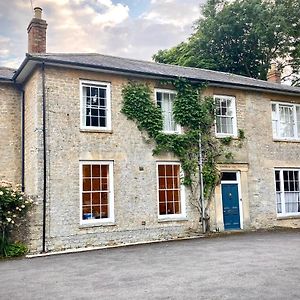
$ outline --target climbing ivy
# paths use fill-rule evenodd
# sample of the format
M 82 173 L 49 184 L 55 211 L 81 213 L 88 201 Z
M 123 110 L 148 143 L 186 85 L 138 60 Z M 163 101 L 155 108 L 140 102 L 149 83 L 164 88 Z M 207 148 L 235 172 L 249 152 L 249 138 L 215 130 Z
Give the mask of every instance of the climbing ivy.
M 195 84 L 183 79 L 177 79 L 179 80 L 165 81 L 161 83 L 167 86 L 173 86 L 177 92 L 173 105 L 173 112 L 175 121 L 183 128 L 182 134 L 167 134 L 163 132 L 163 121 L 161 109 L 156 105 L 151 97 L 151 90 L 147 84 L 135 82 L 130 82 L 124 86 L 122 91 L 123 99 L 123 106 L 121 111 L 131 120 L 135 121 L 140 131 L 146 131 L 151 139 L 155 141 L 154 155 L 159 155 L 160 153 L 171 152 L 180 159 L 182 168 L 184 172 L 183 183 L 191 188 L 192 195 L 196 195 L 199 190 L 199 150 L 201 145 L 203 164 L 203 170 L 204 194 L 207 204 L 206 209 L 211 198 L 215 187 L 219 180 L 220 175 L 217 167 L 217 163 L 222 157 L 226 160 L 231 159 L 232 153 L 224 151 L 223 146 L 231 143 L 232 138 L 218 141 L 215 137 L 213 127 L 215 116 L 215 105 L 212 97 L 202 97 L 202 91 L 205 86 L 204 84 Z M 202 210 L 197 199 L 192 199 L 200 211 Z
M 162 84 L 173 85 L 177 92 L 174 102 L 174 120 L 184 128 L 183 134 L 167 134 L 163 133 L 163 122 L 161 109 L 152 101 L 150 88 L 146 84 L 134 82 L 129 82 L 123 89 L 123 103 L 122 112 L 131 120 L 135 121 L 139 129 L 148 133 L 149 137 L 154 139 L 157 144 L 152 154 L 157 155 L 164 152 L 171 152 L 179 158 L 184 172 L 183 184 L 191 186 L 198 172 L 199 138 L 201 133 L 201 137 L 204 163 L 203 168 L 203 175 L 205 191 L 205 196 L 208 197 L 210 192 L 218 181 L 219 175 L 216 166 L 216 160 L 221 153 L 217 146 L 217 142 L 211 133 L 211 129 L 214 122 L 214 103 L 212 97 L 201 97 L 201 91 L 205 86 L 202 84 L 192 84 L 185 80 L 181 80 L 167 81 Z

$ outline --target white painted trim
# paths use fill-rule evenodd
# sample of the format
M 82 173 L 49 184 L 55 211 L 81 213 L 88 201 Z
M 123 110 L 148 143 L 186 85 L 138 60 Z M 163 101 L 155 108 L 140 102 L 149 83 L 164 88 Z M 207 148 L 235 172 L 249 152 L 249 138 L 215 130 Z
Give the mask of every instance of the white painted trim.
M 180 175 L 181 179 L 183 177 L 183 173 L 180 162 L 166 161 L 158 161 L 160 162 L 156 162 L 156 181 L 157 187 L 156 185 L 157 197 L 157 213 L 158 219 L 159 221 L 168 220 L 180 221 L 187 218 L 186 213 L 186 198 L 185 187 L 181 182 L 180 189 L 180 196 L 181 214 L 160 215 L 159 212 L 159 185 L 158 166 L 161 165 L 179 165 L 180 167 Z
M 166 93 L 173 94 L 177 95 L 177 91 L 175 90 L 167 89 L 155 88 L 154 91 L 155 104 L 157 105 L 157 93 Z M 168 134 L 181 134 L 182 132 L 182 128 L 179 123 L 178 125 L 176 122 L 176 129 L 175 131 L 171 131 L 163 130 L 163 133 Z
M 80 204 L 79 202 L 80 207 L 79 224 L 81 225 L 85 225 L 92 224 L 90 225 L 99 224 L 110 224 L 108 225 L 114 224 L 115 220 L 114 211 L 114 184 L 113 180 L 114 176 L 113 161 L 96 161 L 83 160 L 79 161 L 79 186 Z M 84 164 L 93 165 L 108 165 L 109 167 L 109 218 L 101 219 L 97 219 L 83 220 L 82 217 L 82 191 L 83 187 L 82 186 L 83 184 L 82 167 Z
M 90 130 L 94 132 L 96 131 L 100 131 L 102 132 L 107 131 L 112 131 L 111 114 L 112 109 L 111 104 L 111 83 L 107 82 L 94 81 L 86 80 L 80 80 L 79 82 L 80 106 L 80 129 L 86 131 Z M 106 100 L 107 108 L 106 110 L 107 114 L 106 118 L 107 124 L 108 125 L 104 127 L 92 126 L 86 126 L 84 121 L 85 115 L 84 110 L 85 112 L 85 108 L 83 102 L 83 87 L 84 85 L 89 86 L 93 86 L 93 85 L 97 87 L 102 86 L 106 89 L 106 96 L 107 96 Z
M 223 209 L 222 189 L 222 185 L 231 184 L 237 184 L 238 188 L 238 197 L 240 222 L 240 229 L 243 229 L 244 227 L 244 223 L 243 225 L 244 220 L 243 211 L 243 207 L 241 183 L 241 176 L 240 171 L 222 171 L 220 172 L 229 173 L 236 173 L 236 178 L 238 178 L 234 181 L 221 181 L 221 204 L 222 210 L 223 224 L 224 224 Z M 224 226 L 224 230 L 225 230 L 225 226 Z
M 216 119 L 215 120 L 215 136 L 218 138 L 228 137 L 232 137 L 237 138 L 237 123 L 236 104 L 236 97 L 234 96 L 225 95 L 221 95 L 215 94 L 217 95 L 213 95 L 214 101 L 215 104 L 215 98 L 227 99 L 231 99 L 232 101 L 233 119 L 233 132 L 232 134 L 226 133 L 219 133 L 217 132 Z

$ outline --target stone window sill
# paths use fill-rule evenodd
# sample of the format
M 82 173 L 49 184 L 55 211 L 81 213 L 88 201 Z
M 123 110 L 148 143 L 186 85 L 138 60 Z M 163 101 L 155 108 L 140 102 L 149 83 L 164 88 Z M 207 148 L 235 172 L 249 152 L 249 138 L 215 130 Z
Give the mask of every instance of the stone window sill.
M 283 139 L 273 138 L 273 142 L 279 142 L 294 143 L 300 143 L 300 140 L 288 139 Z
M 116 224 L 111 222 L 106 222 L 108 223 L 96 223 L 84 224 L 80 224 L 79 228 L 82 229 L 90 228 L 95 227 L 103 227 L 112 226 L 116 226 Z
M 86 129 L 82 128 L 81 127 L 80 132 L 93 133 L 103 133 L 112 134 L 113 132 L 112 130 L 98 129 Z
M 286 215 L 284 216 L 277 216 L 277 220 L 283 220 L 296 219 L 300 219 L 300 215 Z
M 181 218 L 169 218 L 163 219 L 165 218 L 159 219 L 158 218 L 158 223 L 171 222 L 175 222 L 188 221 L 188 218 L 183 217 Z

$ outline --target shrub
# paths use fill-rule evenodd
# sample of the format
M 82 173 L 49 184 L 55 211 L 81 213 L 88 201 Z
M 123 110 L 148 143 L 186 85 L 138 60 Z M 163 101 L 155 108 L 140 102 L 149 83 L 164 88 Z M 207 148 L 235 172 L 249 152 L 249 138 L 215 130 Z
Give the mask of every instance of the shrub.
M 13 187 L 11 183 L 3 181 L 0 184 L 0 255 L 5 257 L 10 256 L 16 256 L 24 254 L 27 250 L 26 246 L 20 244 L 12 243 L 11 239 L 11 235 L 15 227 L 19 224 L 21 217 L 25 216 L 28 210 L 33 204 L 34 202 L 20 190 L 20 186 Z

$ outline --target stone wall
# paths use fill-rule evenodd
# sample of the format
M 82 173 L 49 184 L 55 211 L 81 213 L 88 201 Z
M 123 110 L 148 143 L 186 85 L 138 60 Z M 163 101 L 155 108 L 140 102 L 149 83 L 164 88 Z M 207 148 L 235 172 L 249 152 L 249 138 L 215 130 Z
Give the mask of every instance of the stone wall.
M 300 227 L 300 218 L 295 217 L 289 218 L 282 218 L 276 215 L 276 208 L 274 168 L 300 168 L 300 142 L 291 142 L 277 141 L 273 139 L 271 109 L 271 101 L 287 102 L 294 103 L 300 103 L 300 97 L 288 96 L 276 94 L 220 88 L 211 88 L 206 90 L 205 95 L 212 95 L 216 94 L 234 96 L 236 97 L 237 119 L 237 128 L 242 129 L 245 133 L 246 138 L 243 142 L 241 148 L 237 146 L 238 142 L 234 140 L 229 150 L 233 153 L 234 159 L 231 163 L 219 164 L 220 171 L 239 171 L 241 175 L 241 196 L 242 200 L 240 203 L 243 207 L 244 229 L 259 228 L 268 228 L 277 226 L 290 227 Z M 210 208 L 212 213 L 211 224 L 211 229 L 224 229 L 223 224 L 223 213 L 220 186 L 218 186 Z
M 25 97 L 25 179 L 25 192 L 32 197 L 38 204 L 30 210 L 27 235 L 29 246 L 29 248 L 39 252 L 42 248 L 42 230 L 43 222 L 42 218 L 43 212 L 43 145 L 42 100 L 42 88 L 41 71 L 40 69 L 36 69 L 24 85 Z
M 158 221 L 157 213 L 158 209 L 156 174 L 156 161 L 178 161 L 171 155 L 153 157 L 152 150 L 154 145 L 149 142 L 145 134 L 141 134 L 134 122 L 130 121 L 120 112 L 122 99 L 121 92 L 128 79 L 121 76 L 46 67 L 47 132 L 47 204 L 47 249 L 51 250 L 129 242 L 146 241 L 187 235 L 189 231 L 197 229 L 198 223 L 197 211 L 189 202 L 188 191 L 186 196 L 187 218 L 179 221 Z M 80 225 L 79 162 L 82 160 L 109 160 L 114 162 L 114 188 L 115 224 L 92 226 Z M 80 130 L 80 96 L 79 83 L 80 79 L 94 80 L 111 83 L 112 115 L 112 132 L 89 132 Z M 32 149 L 28 153 L 27 160 L 32 162 L 34 171 L 32 176 L 27 177 L 28 191 L 36 192 L 39 199 L 42 192 L 42 159 L 40 155 L 42 143 L 38 140 L 42 138 L 40 127 L 41 123 L 41 89 L 40 80 L 36 71 L 33 79 L 26 84 L 27 96 L 31 98 L 27 104 L 27 117 L 30 125 L 27 125 L 28 145 Z M 41 243 L 41 225 L 38 221 L 38 226 L 34 227 L 31 246 L 31 251 L 39 251 Z M 147 81 L 153 89 L 158 83 Z M 36 113 L 36 118 L 30 115 Z
M 129 120 L 120 112 L 122 99 L 121 90 L 130 79 L 147 82 L 152 90 L 160 84 L 154 81 L 109 74 L 68 69 L 46 67 L 46 96 L 47 114 L 46 118 L 47 136 L 47 208 L 46 237 L 48 250 L 57 250 L 69 248 L 106 245 L 171 238 L 188 235 L 199 227 L 199 216 L 196 209 L 190 202 L 188 192 L 186 197 L 187 215 L 186 220 L 170 221 L 159 221 L 157 215 L 158 207 L 157 200 L 156 161 L 177 161 L 172 155 L 154 157 L 152 153 L 153 145 L 144 134 L 138 130 L 135 123 Z M 270 100 L 291 101 L 299 101 L 299 99 L 255 92 L 220 88 L 207 88 L 206 94 L 232 95 L 236 97 L 238 129 L 243 129 L 246 137 L 242 147 L 238 147 L 236 140 L 231 150 L 234 154 L 234 161 L 220 166 L 220 170 L 235 170 L 241 172 L 241 189 L 243 200 L 243 209 L 244 229 L 280 226 L 290 226 L 299 227 L 300 223 L 297 219 L 279 220 L 276 214 L 274 175 L 274 167 L 299 167 L 299 143 L 273 141 Z M 31 238 L 31 252 L 40 251 L 42 242 L 42 189 L 43 185 L 42 98 L 41 73 L 37 70 L 25 85 L 26 99 L 26 191 L 37 198 L 40 204 L 32 215 Z M 114 190 L 115 224 L 90 226 L 80 224 L 79 162 L 83 160 L 108 160 L 114 162 Z M 81 79 L 98 81 L 111 83 L 112 117 L 112 130 L 108 132 L 89 132 L 80 129 L 80 94 L 79 83 Z M 211 229 L 222 228 L 222 205 L 218 189 L 211 205 Z
M 274 168 L 300 168 L 300 142 L 294 142 L 275 141 L 273 138 L 271 116 L 271 101 L 287 102 L 300 104 L 300 97 L 287 96 L 257 93 L 247 93 L 247 104 L 246 108 L 247 122 L 247 146 L 249 161 L 249 182 L 250 214 L 252 226 L 258 228 L 277 226 L 281 226 L 300 227 L 300 219 L 295 218 L 281 220 L 276 213 L 275 183 L 274 174 Z
M 0 159 L 0 180 L 5 180 L 17 184 L 21 184 L 21 94 L 13 84 L 7 83 L 0 83 Z

